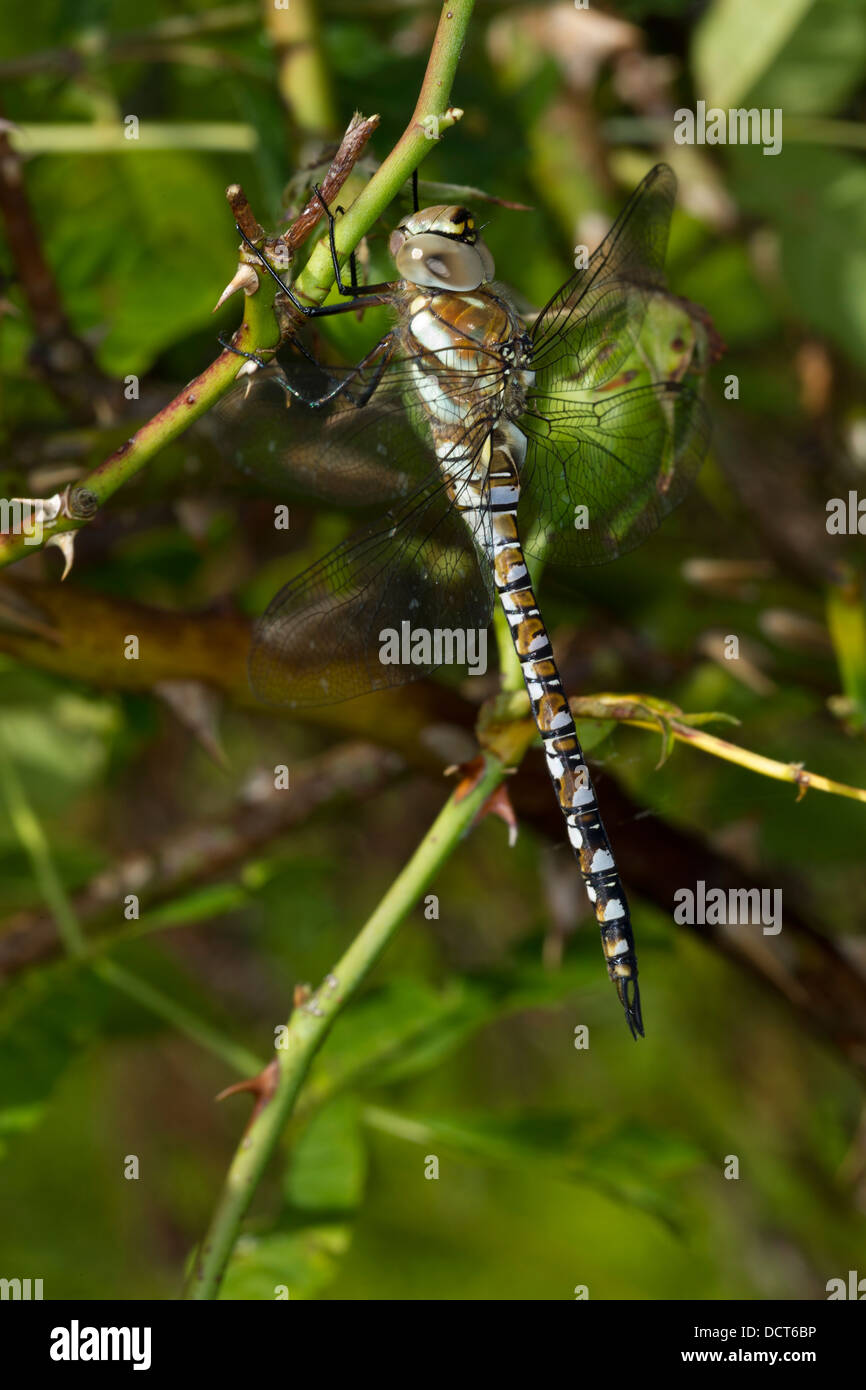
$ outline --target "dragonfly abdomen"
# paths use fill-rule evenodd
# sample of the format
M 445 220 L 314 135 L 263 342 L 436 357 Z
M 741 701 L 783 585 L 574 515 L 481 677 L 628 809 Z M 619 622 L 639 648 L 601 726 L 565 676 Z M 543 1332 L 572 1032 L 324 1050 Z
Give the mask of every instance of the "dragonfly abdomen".
M 615 985 L 633 1036 L 643 1035 L 636 953 L 628 906 L 555 659 L 550 639 L 532 588 L 517 525 L 517 509 L 522 436 L 513 424 L 503 424 L 493 432 L 488 481 L 488 505 L 491 515 L 492 555 L 495 583 L 519 661 L 535 719 L 543 741 L 546 762 L 587 891 L 597 916 L 609 975 Z

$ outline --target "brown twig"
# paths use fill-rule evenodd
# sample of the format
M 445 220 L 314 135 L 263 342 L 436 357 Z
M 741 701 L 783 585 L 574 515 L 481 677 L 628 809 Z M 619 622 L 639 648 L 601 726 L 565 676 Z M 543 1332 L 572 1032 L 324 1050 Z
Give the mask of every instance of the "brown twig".
M 93 591 L 6 576 L 2 588 L 27 602 L 28 625 L 0 627 L 0 649 L 31 666 L 106 689 L 151 692 L 163 681 L 196 680 L 227 697 L 235 706 L 262 711 L 251 691 L 247 671 L 251 623 L 237 615 L 223 613 L 179 614 L 105 596 Z M 383 717 L 388 727 L 388 746 L 417 768 L 440 771 L 444 761 L 458 761 L 472 749 L 463 731 L 470 722 L 467 703 L 456 694 L 429 683 L 418 683 L 408 693 L 400 689 L 307 711 L 310 721 L 340 735 L 378 742 L 378 726 Z M 130 632 L 139 636 L 139 660 L 124 659 L 124 638 Z M 32 628 L 34 618 L 53 633 L 53 641 L 44 641 Z M 435 746 L 428 735 L 432 726 L 438 731 Z M 451 741 L 441 753 L 451 730 Z
M 336 202 L 338 194 L 379 124 L 379 116 L 364 117 L 355 113 L 338 148 L 333 155 L 321 185 L 324 201 L 329 207 Z M 272 250 L 280 243 L 284 243 L 290 260 L 299 246 L 306 240 L 324 215 L 322 202 L 314 192 L 287 231 L 269 240 L 265 249 Z M 265 232 L 254 215 L 242 187 L 235 183 L 227 188 L 226 196 L 236 222 L 251 241 L 257 242 L 265 238 Z M 275 255 L 275 259 L 284 259 Z
M 382 790 L 405 764 L 395 753 L 369 744 L 346 742 L 292 769 L 290 794 L 276 788 L 264 775 L 246 787 L 226 816 L 173 829 L 157 842 L 140 844 L 87 884 L 72 900 L 73 909 L 94 953 L 139 932 L 137 923 L 101 940 L 94 933 L 115 923 L 125 896 L 133 892 L 139 899 L 142 913 L 195 888 L 219 880 L 239 867 L 250 855 L 306 821 L 320 809 L 348 799 L 360 801 Z M 41 911 L 20 913 L 0 924 L 0 976 L 8 977 L 62 953 L 52 913 Z M 139 929 L 147 932 L 146 916 Z
M 151 690 L 159 680 L 190 678 L 205 681 L 243 707 L 256 707 L 248 685 L 246 662 L 250 633 L 248 624 L 239 618 L 208 614 L 197 618 L 155 611 L 99 596 L 92 592 L 6 579 L 6 583 L 28 597 L 29 606 L 57 636 L 49 643 L 29 631 L 0 631 L 0 649 L 34 666 L 105 688 Z M 866 1072 L 866 977 L 832 940 L 811 927 L 801 905 L 802 893 L 793 890 L 785 895 L 784 926 L 778 937 L 708 925 L 682 927 L 747 970 L 790 1004 L 804 1021 L 836 1046 L 859 1069 Z M 339 735 L 360 738 L 397 752 L 412 770 L 437 774 L 448 761 L 461 761 L 444 748 L 469 747 L 478 715 L 477 707 L 453 692 L 424 681 L 412 686 L 339 704 L 293 712 L 293 716 Z M 671 914 L 677 890 L 702 878 L 709 887 L 767 887 L 732 859 L 712 850 L 697 836 L 647 816 L 611 778 L 604 779 L 601 796 L 608 825 L 627 827 L 616 843 L 624 881 L 667 914 Z M 520 820 L 561 844 L 561 818 L 540 760 L 528 758 L 508 787 Z M 132 631 L 140 636 L 140 660 L 123 660 L 123 637 Z
M 322 192 L 325 203 L 330 207 L 337 201 L 337 195 L 359 159 L 366 145 L 379 124 L 379 115 L 365 118 L 356 112 L 322 182 Z M 314 193 L 283 238 L 291 253 L 304 242 L 323 215 L 321 201 Z
M 0 111 L 0 214 L 18 283 L 25 299 L 36 337 L 29 354 L 32 366 L 78 423 L 86 423 L 102 415 L 114 416 L 123 399 L 120 387 L 102 374 L 88 345 L 75 335 L 64 309 L 57 281 L 42 249 L 42 240 L 26 191 L 23 165 L 9 138 L 10 126 Z

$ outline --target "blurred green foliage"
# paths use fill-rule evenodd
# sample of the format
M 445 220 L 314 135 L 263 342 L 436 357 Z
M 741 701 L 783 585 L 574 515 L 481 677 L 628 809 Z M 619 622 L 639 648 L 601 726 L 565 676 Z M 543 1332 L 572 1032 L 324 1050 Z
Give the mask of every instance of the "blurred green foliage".
M 866 1181 L 862 1096 L 856 1072 L 770 990 L 681 931 L 652 903 L 634 904 L 648 1039 L 633 1046 L 605 978 L 593 922 L 584 914 L 556 964 L 553 900 L 571 858 L 526 832 L 507 854 L 502 824 L 484 821 L 437 881 L 438 920 L 418 909 L 325 1046 L 235 1253 L 224 1297 L 429 1298 L 568 1298 L 584 1283 L 593 1298 L 813 1298 L 862 1259 Z M 809 647 L 779 638 L 767 615 L 783 612 L 820 626 L 837 565 L 859 586 L 862 538 L 826 551 L 825 500 L 863 485 L 866 345 L 866 24 L 859 0 L 640 2 L 607 7 L 623 24 L 621 49 L 608 52 L 593 19 L 567 5 L 479 5 L 453 94 L 466 116 L 423 165 L 422 179 L 474 188 L 532 209 L 482 206 L 499 276 L 535 306 L 565 278 L 586 210 L 613 212 L 650 163 L 669 157 L 682 181 L 669 258 L 672 288 L 708 309 L 729 350 L 710 375 L 716 445 L 694 497 L 647 545 L 612 568 L 544 576 L 547 621 L 573 651 L 579 691 L 644 690 L 690 710 L 723 709 L 742 721 L 732 738 L 757 752 L 866 786 L 866 749 L 829 700 L 860 679 L 826 636 Z M 255 7 L 238 7 L 238 26 L 196 38 L 212 58 L 99 51 L 176 15 L 164 1 L 87 0 L 34 0 L 3 16 L 4 115 L 23 130 L 140 120 L 198 130 L 172 150 L 80 153 L 58 146 L 25 162 L 27 194 L 69 318 L 108 375 L 140 374 L 162 402 L 213 359 L 217 329 L 235 325 L 237 305 L 209 312 L 236 265 L 236 237 L 222 189 L 240 181 L 264 224 L 278 226 L 285 185 L 316 143 L 302 125 L 303 92 L 288 119 Z M 248 1098 L 211 1099 L 235 1078 L 224 1061 L 95 978 L 86 963 L 38 958 L 11 976 L 0 999 L 1 1275 L 43 1277 L 46 1297 L 175 1297 L 249 1109 Z M 157 906 L 112 956 L 210 1025 L 265 1060 L 296 985 L 327 973 L 423 833 L 445 794 L 441 782 L 411 775 L 361 805 L 341 800 L 218 878 Z M 299 764 L 334 740 L 322 731 L 226 706 L 219 717 L 220 767 L 156 697 L 43 673 L 3 655 L 0 729 L 68 892 L 78 892 L 119 859 L 231 814 L 241 785 L 257 769 Z M 292 536 L 273 539 L 257 498 L 215 472 L 196 441 L 181 439 L 81 536 L 70 586 L 181 613 L 212 605 L 258 612 L 281 579 L 341 536 L 351 522 L 310 505 L 293 510 Z M 647 812 L 781 885 L 811 922 L 863 961 L 863 806 L 813 793 L 797 804 L 790 788 L 680 749 L 657 771 L 658 739 L 620 728 L 595 747 L 604 784 L 614 777 Z M 338 134 L 355 108 L 382 113 L 374 154 L 384 157 L 414 108 L 437 7 L 323 2 L 318 8 Z M 33 329 L 15 281 L 4 293 L 22 312 L 0 319 L 4 495 L 21 495 L 32 459 L 98 462 L 117 442 L 97 426 L 76 432 L 27 359 Z M 670 112 L 696 101 L 784 108 L 785 144 L 779 157 L 752 147 L 674 147 Z M 29 860 L 0 805 L 1 937 L 42 907 Z M 682 566 L 697 557 L 771 564 L 727 589 L 689 583 Z M 329 349 L 353 360 L 382 328 L 375 316 L 327 328 Z M 706 634 L 739 633 L 753 678 L 712 657 Z M 243 126 L 250 152 L 200 148 L 202 128 Z M 388 275 L 386 230 L 369 237 L 369 278 Z M 55 579 L 58 559 L 52 551 L 24 567 Z M 74 70 L 50 56 L 64 48 L 85 56 Z M 122 1176 L 128 1154 L 140 1157 L 139 1181 Z M 740 1157 L 739 1182 L 722 1177 L 730 1154 Z M 615 845 L 630 836 L 629 821 L 608 825 Z M 577 1025 L 590 1026 L 589 1050 L 574 1047 Z M 739 378 L 739 400 L 724 398 L 727 375 Z M 101 931 L 129 928 L 118 913 Z

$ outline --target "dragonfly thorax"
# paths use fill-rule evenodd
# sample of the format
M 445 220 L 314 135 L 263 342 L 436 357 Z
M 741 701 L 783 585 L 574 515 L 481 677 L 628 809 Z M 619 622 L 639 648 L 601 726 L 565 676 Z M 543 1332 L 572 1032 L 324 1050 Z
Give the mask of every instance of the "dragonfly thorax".
M 494 277 L 493 256 L 478 235 L 472 214 L 464 207 L 438 205 L 414 213 L 393 232 L 389 245 L 399 273 L 409 283 L 423 287 L 462 292 L 474 290 Z

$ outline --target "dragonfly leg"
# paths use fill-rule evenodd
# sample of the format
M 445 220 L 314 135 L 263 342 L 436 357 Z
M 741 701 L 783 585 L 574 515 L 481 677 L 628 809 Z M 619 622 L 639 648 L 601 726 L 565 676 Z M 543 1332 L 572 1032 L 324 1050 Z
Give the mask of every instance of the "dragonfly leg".
M 357 272 L 356 254 L 354 250 L 350 254 L 349 259 L 349 263 L 352 292 L 356 294 L 359 292 L 359 288 Z M 337 205 L 335 212 L 341 215 L 345 215 L 345 210 L 341 205 Z
M 358 298 L 354 297 L 346 303 L 331 305 L 305 305 L 297 297 L 291 287 L 284 282 L 269 263 L 261 250 L 249 239 L 240 226 L 236 224 L 237 231 L 248 248 L 257 258 L 298 312 L 306 318 L 321 317 L 350 312 L 358 308 L 365 308 L 372 304 L 387 302 L 383 292 L 392 290 L 389 283 L 358 287 Z M 345 288 L 340 292 L 347 292 Z
M 382 380 L 383 375 L 390 362 L 394 349 L 394 335 L 389 333 L 353 368 L 351 372 L 318 398 L 305 398 L 305 404 L 314 409 L 326 405 L 341 395 L 346 394 L 355 406 L 360 408 L 367 405 Z M 381 354 L 381 360 L 377 362 L 368 380 L 364 380 L 360 373 L 374 361 L 377 354 Z M 351 389 L 360 380 L 363 384 L 362 389 L 354 396 Z
M 344 296 L 351 297 L 353 301 L 363 296 L 378 295 L 392 287 L 387 281 L 367 286 L 358 285 L 354 251 L 350 256 L 350 271 L 352 283 L 348 287 L 343 281 L 335 241 L 335 219 L 324 198 L 319 186 L 314 184 L 314 191 L 320 202 L 327 218 L 330 250 L 337 291 Z M 360 307 L 353 303 L 346 306 L 328 306 L 336 309 Z
M 226 339 L 223 334 L 218 334 L 217 339 L 223 349 L 228 351 L 247 360 L 255 362 L 259 368 L 266 368 L 269 364 L 255 353 L 248 352 L 237 347 Z M 292 339 L 294 345 L 316 368 L 320 367 L 320 363 L 299 339 Z M 296 390 L 291 393 L 301 399 Z
M 255 245 L 237 222 L 236 229 L 247 248 L 255 255 L 266 271 L 298 310 L 302 313 L 309 313 L 311 306 L 306 306 L 301 303 L 294 294 L 290 286 L 286 284 L 273 268 L 260 248 Z
M 222 333 L 217 334 L 217 340 L 223 349 L 233 354 L 254 362 L 261 368 L 264 368 L 267 364 L 255 353 L 248 352 L 237 347 L 227 340 Z
M 335 242 L 335 218 L 325 200 L 319 185 L 314 185 L 314 191 L 324 211 L 328 225 L 329 244 L 336 286 L 339 293 L 345 296 L 356 296 L 358 292 L 357 271 L 354 251 L 350 254 L 349 261 L 351 282 L 351 286 L 346 286 L 342 280 L 340 263 L 337 254 Z M 343 212 L 342 208 L 338 207 L 337 212 Z

